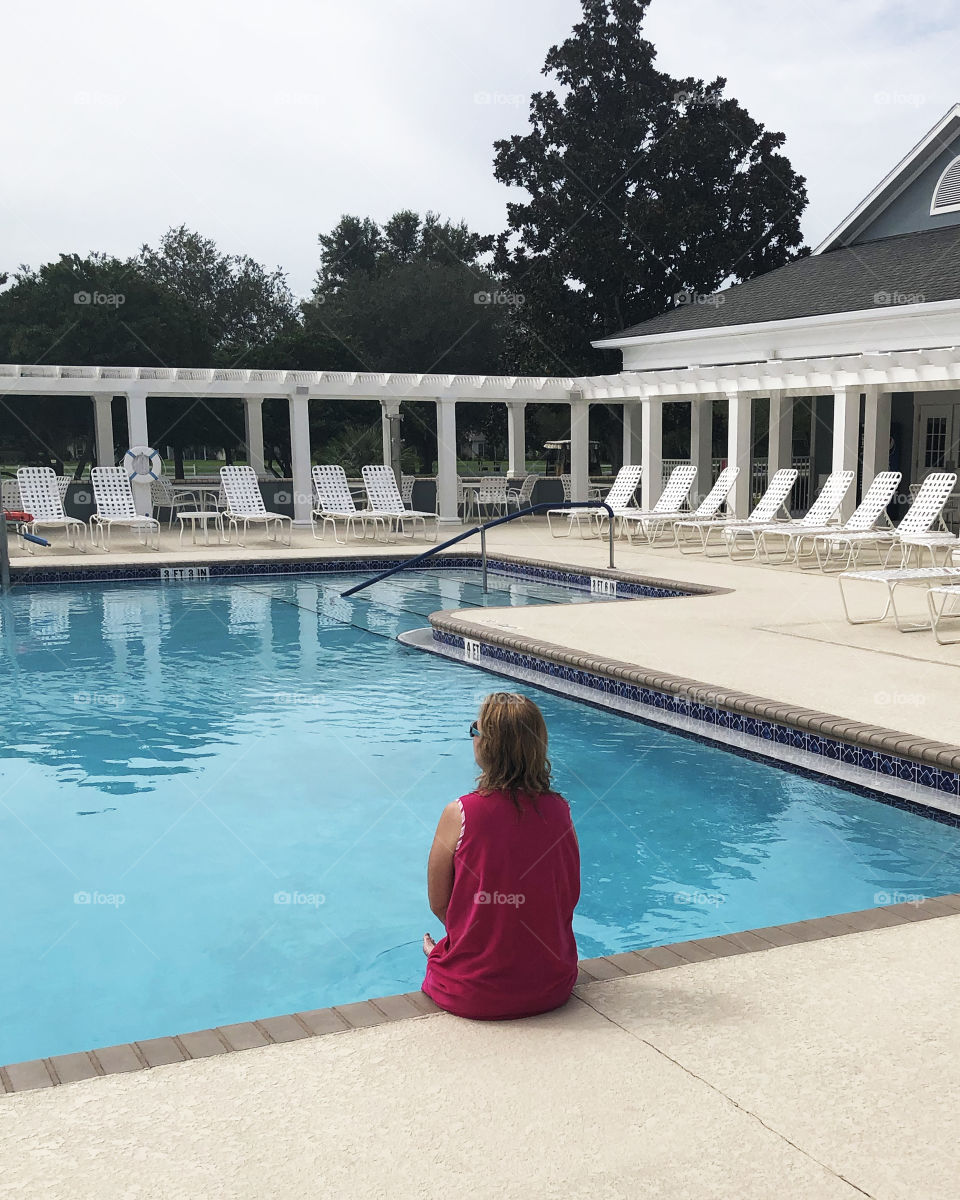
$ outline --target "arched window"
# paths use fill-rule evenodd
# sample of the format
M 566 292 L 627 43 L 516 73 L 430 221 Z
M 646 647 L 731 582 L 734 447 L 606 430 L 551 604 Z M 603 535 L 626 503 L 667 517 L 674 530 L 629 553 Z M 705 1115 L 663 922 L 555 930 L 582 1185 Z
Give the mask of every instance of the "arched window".
M 930 211 L 932 215 L 960 211 L 960 155 L 950 162 L 940 177 L 934 190 L 932 202 Z

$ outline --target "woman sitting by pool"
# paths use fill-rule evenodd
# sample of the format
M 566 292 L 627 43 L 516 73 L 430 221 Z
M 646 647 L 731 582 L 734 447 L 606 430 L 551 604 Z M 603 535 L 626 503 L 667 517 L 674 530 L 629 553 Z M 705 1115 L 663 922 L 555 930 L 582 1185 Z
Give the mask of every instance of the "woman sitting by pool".
M 475 757 L 481 771 L 476 790 L 447 805 L 441 816 L 428 860 L 428 897 L 432 912 L 445 925 L 446 935 L 436 944 L 429 933 L 423 937 L 428 961 L 422 990 L 444 1009 L 462 1017 L 493 1020 L 519 1018 L 552 1010 L 567 1002 L 577 978 L 577 952 L 571 921 L 580 890 L 579 848 L 567 801 L 551 789 L 545 720 L 538 707 L 522 694 L 496 693 L 486 698 L 471 729 Z

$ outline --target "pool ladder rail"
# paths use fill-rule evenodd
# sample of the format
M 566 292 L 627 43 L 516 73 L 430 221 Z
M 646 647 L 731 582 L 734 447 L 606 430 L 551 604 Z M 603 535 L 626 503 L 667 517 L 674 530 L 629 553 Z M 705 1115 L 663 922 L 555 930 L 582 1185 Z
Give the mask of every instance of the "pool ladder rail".
M 546 510 L 588 508 L 605 510 L 608 516 L 609 568 L 614 569 L 614 511 L 605 501 L 564 501 L 560 502 L 544 502 L 529 506 L 502 517 L 496 518 L 462 532 L 416 556 L 406 559 L 392 567 L 342 592 L 341 597 L 347 598 L 405 569 L 409 568 L 474 535 L 479 533 L 481 541 L 482 592 L 488 593 L 488 581 L 486 534 L 487 530 L 531 514 Z

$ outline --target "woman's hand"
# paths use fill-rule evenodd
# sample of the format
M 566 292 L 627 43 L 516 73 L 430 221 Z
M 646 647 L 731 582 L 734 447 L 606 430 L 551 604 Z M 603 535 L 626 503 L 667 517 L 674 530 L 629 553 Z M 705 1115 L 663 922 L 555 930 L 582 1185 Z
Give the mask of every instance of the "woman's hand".
M 423 939 L 423 950 L 425 955 L 429 957 L 430 954 L 437 944 L 429 933 L 425 933 Z

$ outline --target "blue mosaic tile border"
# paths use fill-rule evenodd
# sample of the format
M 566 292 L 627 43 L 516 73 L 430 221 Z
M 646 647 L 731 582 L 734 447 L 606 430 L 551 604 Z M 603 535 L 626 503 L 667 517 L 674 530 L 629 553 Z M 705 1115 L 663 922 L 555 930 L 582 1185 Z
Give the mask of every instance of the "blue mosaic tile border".
M 960 796 L 960 773 L 889 754 L 872 748 L 829 738 L 822 735 L 699 702 L 689 698 L 576 668 L 533 655 L 480 641 L 480 660 L 529 670 L 560 681 L 585 687 L 606 696 L 642 704 L 669 714 L 693 719 L 701 724 L 708 739 L 711 727 L 745 734 L 773 744 L 780 744 L 829 760 L 840 762 L 873 773 L 877 778 L 877 790 L 870 793 L 883 802 L 960 828 L 960 816 L 882 791 L 882 778 L 890 778 L 925 787 L 947 796 Z M 455 648 L 464 649 L 464 636 L 434 628 L 433 641 Z M 842 786 L 844 782 L 824 771 L 821 775 Z M 683 734 L 685 730 L 664 722 L 672 731 Z M 755 756 L 768 761 L 771 756 L 759 752 Z M 738 748 L 723 742 L 725 748 L 737 752 Z M 796 769 L 781 761 L 779 765 L 787 769 Z
M 286 576 L 368 571 L 375 573 L 388 570 L 402 561 L 397 557 L 373 557 L 369 558 L 331 558 L 311 560 L 275 559 L 234 562 L 224 561 L 212 562 L 192 561 L 175 566 L 207 566 L 210 580 L 256 576 Z M 175 565 L 164 563 L 156 566 L 143 564 L 129 565 L 61 568 L 41 566 L 17 567 L 12 570 L 12 581 L 18 586 L 119 582 L 159 583 L 161 566 Z M 491 571 L 519 578 L 551 583 L 582 591 L 590 591 L 591 573 L 547 567 L 491 557 L 487 562 Z M 681 588 L 621 579 L 613 575 L 603 576 L 616 578 L 618 598 L 667 598 L 687 596 L 692 593 Z M 405 569 L 426 571 L 467 569 L 479 570 L 480 560 L 478 555 L 443 556 L 410 565 Z

